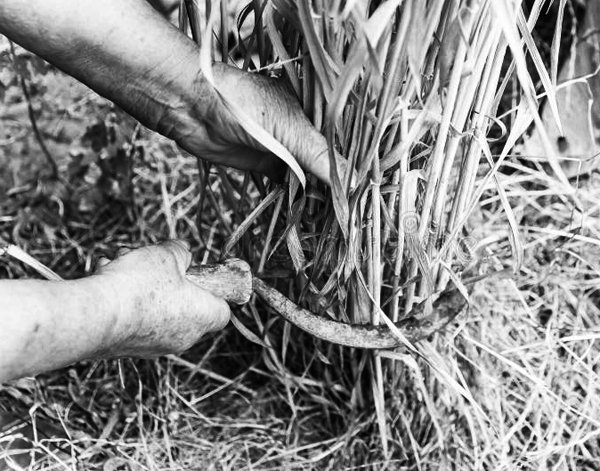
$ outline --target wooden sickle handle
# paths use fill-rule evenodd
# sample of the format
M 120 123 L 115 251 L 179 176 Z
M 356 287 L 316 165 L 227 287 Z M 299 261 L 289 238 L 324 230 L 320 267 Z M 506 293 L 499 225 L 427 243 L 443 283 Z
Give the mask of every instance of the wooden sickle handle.
M 250 299 L 253 292 L 253 279 L 250 267 L 247 263 L 239 259 L 229 259 L 222 263 L 211 265 L 199 265 L 190 267 L 186 274 L 187 279 L 200 287 L 225 300 L 230 303 L 239 305 L 247 303 Z
M 404 341 L 385 326 L 372 326 L 348 324 L 324 318 L 298 306 L 275 289 L 269 286 L 259 279 L 253 279 L 250 267 L 246 262 L 238 259 L 231 259 L 217 265 L 202 265 L 191 267 L 186 275 L 189 280 L 215 295 L 224 299 L 233 304 L 243 304 L 249 301 L 254 290 L 269 306 L 290 323 L 321 339 L 345 346 L 367 349 L 386 349 L 405 346 L 404 342 L 415 342 L 423 339 L 440 330 L 450 323 L 465 306 L 467 302 L 459 290 L 453 289 L 445 292 L 434 302 L 432 315 L 424 316 L 426 301 L 412 308 L 410 316 L 395 325 L 405 338 Z

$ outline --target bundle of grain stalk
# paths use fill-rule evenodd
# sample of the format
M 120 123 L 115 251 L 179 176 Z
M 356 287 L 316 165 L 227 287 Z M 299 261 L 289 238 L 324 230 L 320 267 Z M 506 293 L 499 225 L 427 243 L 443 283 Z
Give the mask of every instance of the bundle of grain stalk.
M 409 382 L 431 412 L 431 381 L 472 407 L 467 420 L 471 435 L 486 422 L 461 378 L 443 359 L 444 333 L 455 328 L 475 280 L 493 273 L 518 270 L 522 256 L 514 215 L 496 175 L 520 136 L 534 122 L 540 124 L 537 95 L 525 55 L 531 57 L 552 110 L 556 75 L 545 70 L 531 32 L 545 2 L 534 1 L 526 16 L 518 0 L 390 0 L 386 1 L 254 0 L 240 13 L 237 29 L 251 32 L 232 41 L 227 15 L 216 25 L 217 12 L 230 10 L 226 0 L 207 2 L 206 16 L 199 14 L 193 1 L 184 2 L 184 22 L 213 57 L 253 72 L 274 76 L 290 85 L 314 126 L 326 136 L 329 144 L 330 186 L 292 167 L 284 183 L 267 183 L 259 176 L 200 165 L 204 211 L 212 205 L 219 218 L 217 232 L 225 238 L 220 256 L 233 254 L 250 262 L 256 275 L 310 313 L 348 326 L 367 324 L 395 341 L 396 349 L 366 351 L 379 345 L 362 344 L 366 349 L 344 349 L 319 340 L 300 347 L 295 329 L 256 309 L 262 302 L 245 307 L 238 325 L 272 348 L 264 350 L 274 370 L 288 361 L 286 377 L 297 387 L 311 388 L 305 373 L 316 375 L 314 362 L 332 366 L 322 384 L 336 384 L 337 394 L 353 404 L 373 403 L 384 454 L 389 440 L 396 439 L 392 421 L 425 421 L 423 414 L 406 406 L 406 398 L 393 398 L 400 381 Z M 510 237 L 499 245 L 472 237 L 481 196 L 491 197 L 501 208 Z M 296 369 L 289 365 L 290 349 L 305 358 Z M 430 418 L 430 424 L 442 437 L 439 421 Z M 400 416 L 392 414 L 393 403 L 405 409 Z M 219 209 L 220 202 L 229 205 L 229 212 Z M 292 157 L 276 150 L 287 163 Z M 514 92 L 507 101 L 505 90 Z M 262 132 L 254 137 L 263 143 Z

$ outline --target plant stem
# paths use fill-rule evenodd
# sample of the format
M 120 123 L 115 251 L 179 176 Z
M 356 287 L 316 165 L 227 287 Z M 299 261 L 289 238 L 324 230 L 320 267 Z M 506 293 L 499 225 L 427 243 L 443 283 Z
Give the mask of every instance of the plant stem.
M 58 167 L 55 160 L 46 146 L 37 124 L 29 90 L 25 78 L 19 69 L 15 65 L 14 69 L 19 77 L 19 83 L 27 103 L 28 114 L 34 135 L 42 151 L 52 170 L 51 177 L 56 179 L 58 176 Z M 16 64 L 17 58 L 14 43 L 9 40 L 10 47 L 13 60 L 13 64 Z

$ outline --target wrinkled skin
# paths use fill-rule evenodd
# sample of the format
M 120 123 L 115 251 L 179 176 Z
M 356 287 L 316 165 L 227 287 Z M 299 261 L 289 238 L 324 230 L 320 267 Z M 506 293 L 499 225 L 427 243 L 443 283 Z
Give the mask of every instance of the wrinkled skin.
M 80 360 L 129 356 L 151 357 L 171 352 L 181 352 L 195 343 L 207 332 L 223 329 L 231 315 L 227 303 L 188 281 L 184 275 L 192 257 L 187 246 L 183 241 L 169 241 L 157 246 L 151 246 L 129 251 L 124 249 L 118 258 L 111 262 L 103 260 L 100 267 L 94 275 L 77 280 L 61 281 L 31 280 L 0 280 L 0 298 L 2 302 L 2 338 L 0 344 L 0 382 L 63 367 Z
M 314 174 L 323 181 L 329 182 L 329 167 L 326 138 L 316 131 L 303 112 L 297 99 L 290 88 L 281 80 L 241 71 L 232 67 L 219 63 L 213 65 L 214 81 L 226 98 L 243 110 L 249 118 L 260 125 L 286 147 L 304 169 Z M 173 129 L 171 137 L 183 148 L 194 155 L 198 155 L 213 162 L 245 170 L 254 170 L 273 176 L 285 172 L 285 166 L 282 161 L 268 151 L 248 134 L 224 105 L 215 91 L 205 83 L 205 79 L 201 75 L 197 78 L 196 85 L 198 98 L 204 94 L 204 98 L 194 103 L 188 115 L 196 116 L 195 125 L 183 136 L 180 127 Z
M 198 46 L 171 25 L 143 0 L 0 0 L 0 32 L 23 47 L 37 54 L 113 102 L 149 128 L 173 140 L 186 151 L 214 163 L 262 172 L 274 177 L 281 177 L 282 163 L 250 136 L 229 111 L 201 68 Z M 53 282 L 37 280 L 0 280 L 0 295 L 4 328 L 0 342 L 0 381 L 64 366 L 86 358 L 159 355 L 188 348 L 206 332 L 223 328 L 231 314 L 225 302 L 190 284 L 183 275 L 190 259 L 189 251 L 181 243 L 171 242 L 162 245 L 133 251 L 100 268 L 96 275 L 80 280 Z M 282 81 L 241 71 L 222 64 L 213 64 L 212 71 L 219 92 L 288 149 L 302 167 L 324 182 L 330 182 L 326 139 L 310 124 L 293 93 Z
M 111 262 L 102 258 L 96 274 L 113 293 L 128 293 L 120 299 L 121 311 L 118 318 L 124 326 L 118 330 L 123 339 L 111 348 L 110 356 L 132 356 L 149 357 L 171 352 L 180 352 L 186 350 L 199 340 L 205 333 L 221 330 L 229 322 L 230 310 L 226 302 L 201 289 L 186 279 L 185 273 L 192 259 L 188 244 L 180 240 L 173 240 L 154 246 L 149 246 L 133 250 L 121 249 L 117 258 Z
M 0 33 L 40 56 L 110 100 L 148 127 L 174 140 L 189 153 L 216 163 L 275 175 L 280 174 L 281 163 L 245 132 L 228 110 L 200 67 L 198 46 L 166 21 L 143 0 L 0 0 Z M 61 367 L 83 359 L 126 356 L 150 356 L 185 350 L 207 332 L 223 328 L 231 315 L 226 303 L 188 282 L 183 275 L 191 257 L 184 244 L 170 242 L 159 246 L 134 250 L 101 267 L 95 275 L 79 280 L 52 282 L 40 280 L 0 280 L 3 326 L 0 342 L 0 381 Z M 304 168 L 327 183 L 329 176 L 326 139 L 310 125 L 293 93 L 281 81 L 240 71 L 222 64 L 214 64 L 212 70 L 217 87 L 223 95 L 286 147 Z
M 214 88 L 207 80 L 200 66 L 199 47 L 166 21 L 143 0 L 105 0 L 101 2 L 86 0 L 1 0 L 0 5 L 0 32 L 39 55 L 118 105 L 148 127 L 174 140 L 188 152 L 212 162 L 242 169 L 260 171 L 272 175 L 281 173 L 281 162 L 268 152 L 242 129 L 235 116 L 228 112 Z M 304 169 L 326 182 L 330 181 L 326 139 L 310 124 L 293 93 L 282 81 L 216 63 L 212 67 L 215 83 L 223 95 L 286 147 Z

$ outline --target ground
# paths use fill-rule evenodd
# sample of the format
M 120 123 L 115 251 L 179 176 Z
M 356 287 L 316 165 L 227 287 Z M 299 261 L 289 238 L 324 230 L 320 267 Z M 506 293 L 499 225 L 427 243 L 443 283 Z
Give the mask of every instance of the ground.
M 37 435 L 32 438 L 38 469 L 170 470 L 201 469 L 523 469 L 598 469 L 600 465 L 600 383 L 598 375 L 600 327 L 600 179 L 593 173 L 561 185 L 544 169 L 512 160 L 501 180 L 517 216 L 524 250 L 523 269 L 510 277 L 482 281 L 473 291 L 470 307 L 444 333 L 425 343 L 429 364 L 405 354 L 388 362 L 401 380 L 386 395 L 390 456 L 385 466 L 369 382 L 351 376 L 353 362 L 368 370 L 371 354 L 352 352 L 313 340 L 270 316 L 258 303 L 236 312 L 256 332 L 262 322 L 276 343 L 266 349 L 245 339 L 232 326 L 205 339 L 186 354 L 153 360 L 128 360 L 87 363 L 0 386 L 0 419 L 18 428 L 33 421 Z M 196 261 L 216 260 L 225 236 L 214 230 L 219 217 L 233 225 L 234 215 L 218 211 L 221 196 L 215 168 L 210 176 L 213 199 L 199 208 L 197 160 L 180 152 L 173 144 L 142 128 L 108 102 L 58 72 L 19 52 L 30 73 L 26 81 L 41 139 L 59 168 L 55 178 L 28 119 L 28 104 L 18 83 L 8 88 L 0 107 L 0 237 L 24 249 L 67 279 L 90 274 L 99 255 L 113 253 L 121 245 L 140 246 L 177 235 L 191 241 Z M 492 191 L 469 223 L 485 261 L 494 266 L 510 255 L 509 231 Z M 0 278 L 36 276 L 28 267 L 6 257 L 0 258 Z M 286 335 L 294 337 L 287 351 L 276 340 Z M 0 446 L 18 435 L 14 433 L 0 434 Z M 487 247 L 503 247 L 490 254 Z
M 211 335 L 185 355 L 152 360 L 130 360 L 84 363 L 32 379 L 25 379 L 0 387 L 0 409 L 3 425 L 16 423 L 17 430 L 34 415 L 39 433 L 54 437 L 51 448 L 40 447 L 42 457 L 58 465 L 82 469 L 243 469 L 251 464 L 263 469 L 295 463 L 310 467 L 312 462 L 327 462 L 329 445 L 342 433 L 342 413 L 329 410 L 327 393 L 318 404 L 264 367 L 267 353 L 229 327 L 222 333 Z M 10 87 L 4 97 L 1 119 L 0 161 L 2 212 L 0 216 L 0 236 L 27 251 L 66 279 L 93 273 L 95 261 L 102 255 L 112 256 L 121 245 L 139 246 L 176 236 L 190 240 L 197 262 L 215 261 L 224 236 L 214 233 L 215 212 L 209 205 L 198 215 L 198 179 L 196 159 L 179 151 L 174 144 L 137 125 L 135 121 L 90 90 L 19 49 L 18 53 L 28 71 L 27 82 L 34 116 L 42 142 L 60 170 L 55 178 L 28 117 L 28 104 L 18 83 Z M 5 256 L 0 261 L 0 276 L 7 279 L 37 275 L 31 269 Z M 6 427 L 0 443 L 6 443 L 14 437 L 14 428 Z M 288 403 L 291 399 L 302 412 L 300 419 Z M 362 427 L 372 428 L 366 419 Z M 218 186 L 215 173 L 211 177 Z

